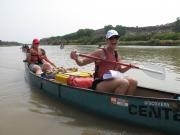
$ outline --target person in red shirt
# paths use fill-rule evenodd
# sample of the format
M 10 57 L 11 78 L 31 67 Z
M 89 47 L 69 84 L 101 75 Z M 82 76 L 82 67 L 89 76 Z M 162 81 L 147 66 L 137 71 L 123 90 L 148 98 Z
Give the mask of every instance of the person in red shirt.
M 92 89 L 102 92 L 110 92 L 118 94 L 122 94 L 133 95 L 135 92 L 137 85 L 137 81 L 133 78 L 128 76 L 124 77 L 114 78 L 105 80 L 104 78 L 103 80 L 103 75 L 110 70 L 115 70 L 119 71 L 123 73 L 127 71 L 132 67 L 130 66 L 124 66 L 116 64 L 108 63 L 107 61 L 111 61 L 121 62 L 120 56 L 116 50 L 117 44 L 118 46 L 119 37 L 120 37 L 117 31 L 113 30 L 109 30 L 106 35 L 106 43 L 107 43 L 105 47 L 97 50 L 88 54 L 89 56 L 96 57 L 106 60 L 106 61 L 100 60 L 97 61 L 97 60 L 85 57 L 79 57 L 76 51 L 72 51 L 70 55 L 71 58 L 76 61 L 76 62 L 79 66 L 83 66 L 90 63 L 95 62 L 95 66 L 94 81 L 92 87 Z

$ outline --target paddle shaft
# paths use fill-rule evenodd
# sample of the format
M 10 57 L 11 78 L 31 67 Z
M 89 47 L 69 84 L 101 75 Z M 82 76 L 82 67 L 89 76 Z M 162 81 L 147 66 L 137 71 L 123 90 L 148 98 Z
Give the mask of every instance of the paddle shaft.
M 93 56 L 82 54 L 78 54 L 79 56 L 89 58 L 91 59 L 103 61 L 109 63 L 113 64 L 117 64 L 125 66 L 128 66 L 134 68 L 138 68 L 139 70 L 139 67 L 133 66 L 131 64 L 127 64 L 114 61 L 104 60 L 104 59 Z
M 124 66 L 128 66 L 132 68 L 140 69 L 141 70 L 150 72 L 158 74 L 162 74 L 162 75 L 165 73 L 157 70 L 156 70 L 148 68 L 140 67 L 138 67 L 134 65 L 122 63 L 114 61 L 105 60 L 101 58 L 97 57 L 84 54 L 78 54 L 79 56 L 88 58 L 96 60 L 98 60 L 113 64 L 119 64 Z

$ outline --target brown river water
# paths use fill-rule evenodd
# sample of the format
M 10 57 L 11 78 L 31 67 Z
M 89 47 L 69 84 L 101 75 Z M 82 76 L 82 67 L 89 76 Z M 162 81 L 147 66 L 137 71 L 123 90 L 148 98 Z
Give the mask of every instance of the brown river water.
M 0 135 L 166 135 L 164 133 L 151 129 L 111 120 L 102 118 L 90 113 L 83 112 L 71 106 L 62 103 L 38 91 L 38 89 L 30 85 L 26 80 L 24 73 L 24 63 L 21 61 L 25 58 L 19 46 L 14 46 L 12 47 L 0 47 L 0 102 Z M 139 85 L 158 89 L 180 93 L 180 47 L 139 47 L 131 46 L 125 47 L 123 46 L 118 48 L 119 53 L 121 54 L 126 63 L 134 63 L 143 65 L 148 67 L 152 65 L 160 66 L 165 68 L 166 79 L 162 80 L 154 79 L 153 77 L 146 74 L 140 70 L 132 70 L 127 72 L 138 79 Z M 70 51 L 75 49 L 80 52 L 90 52 L 98 47 L 90 45 L 88 46 L 73 46 L 66 46 L 64 49 L 60 49 L 60 46 L 42 46 L 46 51 L 49 58 L 55 62 L 57 66 L 70 67 L 77 67 L 81 70 L 93 71 L 93 64 L 83 67 L 78 67 L 69 57 Z

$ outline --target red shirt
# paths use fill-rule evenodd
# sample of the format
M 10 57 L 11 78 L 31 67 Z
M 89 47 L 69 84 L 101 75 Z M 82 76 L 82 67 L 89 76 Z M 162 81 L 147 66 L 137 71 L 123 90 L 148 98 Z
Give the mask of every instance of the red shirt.
M 111 64 L 107 62 L 103 61 L 96 61 L 95 64 L 95 69 L 94 78 L 102 78 L 103 74 L 109 71 L 110 70 L 115 70 L 116 66 L 118 65 L 116 64 Z M 105 60 L 109 61 L 113 61 L 117 62 L 118 60 L 118 56 L 116 50 L 114 54 L 116 55 L 109 55 L 105 49 L 104 47 L 103 50 L 105 54 Z

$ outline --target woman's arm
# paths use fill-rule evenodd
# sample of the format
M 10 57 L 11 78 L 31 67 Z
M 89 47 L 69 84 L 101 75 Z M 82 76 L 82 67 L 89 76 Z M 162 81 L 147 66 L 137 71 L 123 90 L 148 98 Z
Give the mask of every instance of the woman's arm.
M 43 56 L 43 60 L 44 60 L 49 63 L 53 66 L 56 67 L 56 66 L 53 62 L 48 59 L 46 55 Z
M 126 66 L 119 64 L 117 65 L 117 69 L 115 69 L 123 73 L 127 71 L 131 68 L 132 68 L 131 64 L 127 66 Z M 122 63 L 121 57 L 119 56 L 118 62 L 121 63 Z
M 27 60 L 28 64 L 31 64 L 31 52 L 32 54 L 31 48 L 28 53 L 26 55 Z
M 94 59 L 81 57 L 79 56 L 78 55 L 76 51 L 72 51 L 70 55 L 71 59 L 75 60 L 76 64 L 80 66 L 83 66 L 91 63 L 95 61 Z M 99 57 L 100 55 L 99 56 L 100 52 L 99 50 L 93 52 L 89 54 L 86 55 L 92 56 Z

